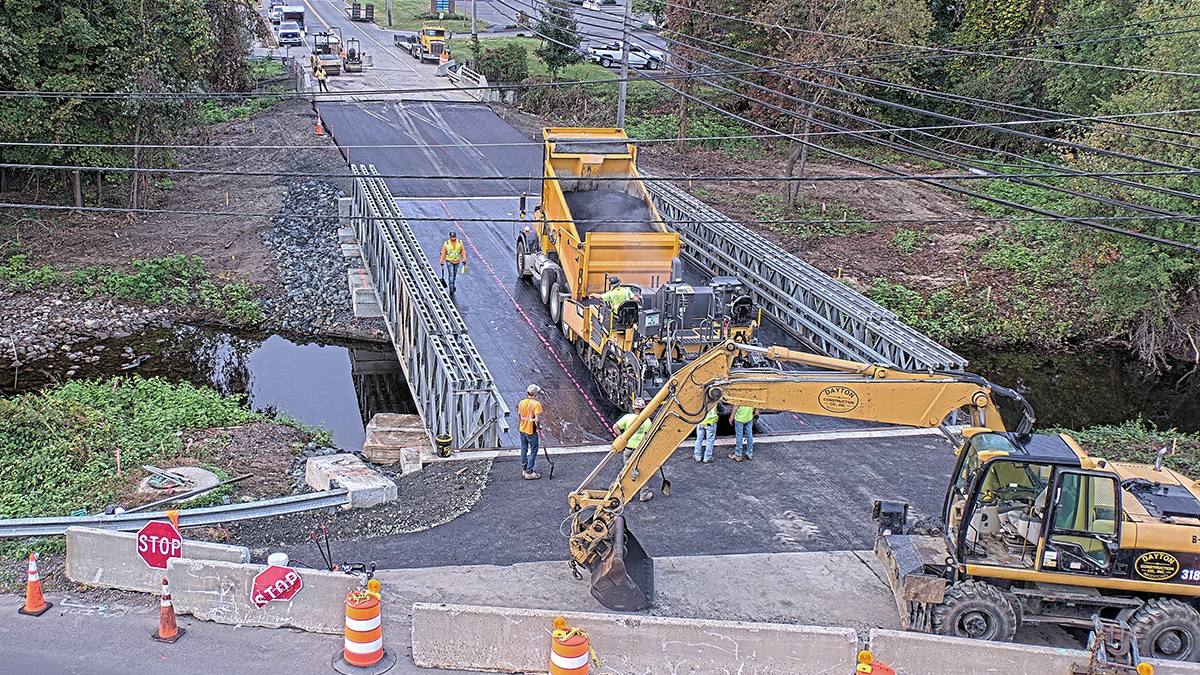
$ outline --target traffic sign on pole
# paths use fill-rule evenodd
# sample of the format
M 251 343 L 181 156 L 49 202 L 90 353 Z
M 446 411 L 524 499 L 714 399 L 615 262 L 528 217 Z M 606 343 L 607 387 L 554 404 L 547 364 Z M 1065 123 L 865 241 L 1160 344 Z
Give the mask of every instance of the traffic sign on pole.
M 251 593 L 251 603 L 260 608 L 275 600 L 290 600 L 302 587 L 302 580 L 297 571 L 289 567 L 277 566 L 271 566 L 253 578 Z
M 179 532 L 170 522 L 152 521 L 139 530 L 136 538 L 138 555 L 151 567 L 158 569 L 166 569 L 168 559 L 182 556 L 182 538 Z

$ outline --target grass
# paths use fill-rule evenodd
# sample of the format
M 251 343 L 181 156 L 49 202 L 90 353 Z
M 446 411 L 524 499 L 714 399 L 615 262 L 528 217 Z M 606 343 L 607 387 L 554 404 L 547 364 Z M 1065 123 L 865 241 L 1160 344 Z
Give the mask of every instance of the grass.
M 529 73 L 532 78 L 549 78 L 549 72 L 544 62 L 533 54 L 541 44 L 541 39 L 517 37 L 492 37 L 480 36 L 479 41 L 481 50 L 495 49 L 514 44 L 524 47 L 528 54 Z M 565 67 L 558 77 L 562 81 L 582 81 L 615 78 L 616 73 L 587 61 Z M 450 42 L 451 52 L 472 53 L 469 37 L 455 37 Z
M 1049 433 L 1066 433 L 1074 438 L 1089 454 L 1115 461 L 1127 461 L 1152 464 L 1155 460 L 1157 452 L 1164 447 L 1168 448 L 1168 454 L 1164 461 L 1164 465 L 1194 478 L 1200 475 L 1200 434 L 1189 434 L 1171 430 L 1160 430 L 1152 423 L 1139 419 L 1118 425 L 1094 427 L 1080 431 L 1049 429 Z
M 892 241 L 893 245 L 901 254 L 908 255 L 912 255 L 923 250 L 932 243 L 932 239 L 928 233 L 928 227 L 919 231 L 905 228 L 898 228 L 893 235 Z
M 387 3 L 375 2 L 374 22 L 382 28 L 400 31 L 417 31 L 424 22 L 441 23 L 446 29 L 455 33 L 470 33 L 470 16 L 464 12 L 469 8 L 469 3 L 455 2 L 456 13 L 451 17 L 439 21 L 437 15 L 429 15 L 430 3 L 426 0 L 390 0 L 392 19 L 392 23 L 388 24 Z M 476 22 L 478 30 L 483 30 L 490 26 L 488 22 L 480 20 Z
M 844 236 L 859 233 L 870 233 L 878 230 L 878 225 L 874 223 L 855 222 L 861 220 L 859 213 L 852 207 L 834 202 L 809 202 L 801 199 L 797 205 L 790 205 L 785 197 L 779 194 L 757 194 L 750 205 L 751 216 L 757 220 L 804 221 L 810 222 L 778 222 L 767 227 L 772 231 L 795 236 L 802 240 L 816 239 L 833 236 Z
M 198 256 L 177 255 L 158 259 L 134 259 L 128 272 L 103 266 L 73 267 L 68 273 L 61 273 L 49 265 L 31 265 L 29 254 L 10 248 L 7 256 L 0 255 L 0 281 L 17 290 L 43 289 L 58 286 L 65 286 L 88 297 L 103 295 L 153 306 L 172 305 L 210 311 L 225 320 L 242 325 L 258 325 L 265 318 L 255 298 L 261 289 L 239 278 L 212 278 L 204 269 L 203 260 Z

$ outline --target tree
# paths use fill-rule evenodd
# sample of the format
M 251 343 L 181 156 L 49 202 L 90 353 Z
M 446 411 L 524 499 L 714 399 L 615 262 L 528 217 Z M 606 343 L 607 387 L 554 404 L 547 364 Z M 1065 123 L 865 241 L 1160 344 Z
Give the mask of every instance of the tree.
M 556 80 L 561 70 L 582 60 L 580 45 L 582 40 L 571 6 L 564 0 L 548 0 L 545 7 L 540 10 L 541 18 L 534 31 L 543 39 L 543 43 L 534 53 L 545 62 L 552 80 Z
M 501 83 L 518 83 L 524 81 L 528 76 L 528 53 L 523 44 L 511 44 L 495 49 L 488 49 L 475 59 L 475 69 L 486 77 L 490 84 Z
M 663 27 L 668 7 L 666 0 L 633 0 L 632 8 L 634 12 L 647 14 L 651 15 L 655 26 Z

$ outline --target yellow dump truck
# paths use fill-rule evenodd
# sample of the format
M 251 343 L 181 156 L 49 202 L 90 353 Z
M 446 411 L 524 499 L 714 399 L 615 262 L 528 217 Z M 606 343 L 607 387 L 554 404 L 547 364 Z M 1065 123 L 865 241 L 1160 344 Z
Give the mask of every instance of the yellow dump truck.
M 625 410 L 631 409 L 634 399 L 655 393 L 671 373 L 726 339 L 752 344 L 758 324 L 758 311 L 744 285 L 734 277 L 715 277 L 706 287 L 683 282 L 679 235 L 667 229 L 653 204 L 636 168 L 636 148 L 621 129 L 544 128 L 544 175 L 541 199 L 532 221 L 517 232 L 516 255 L 518 274 L 536 284 L 553 320 L 575 347 L 609 399 Z

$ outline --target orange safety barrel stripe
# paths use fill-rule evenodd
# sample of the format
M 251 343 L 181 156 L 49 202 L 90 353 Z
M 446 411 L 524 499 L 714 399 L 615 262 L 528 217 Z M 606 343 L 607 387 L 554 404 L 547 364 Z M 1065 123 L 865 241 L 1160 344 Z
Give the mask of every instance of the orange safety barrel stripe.
M 378 600 L 372 598 L 369 602 L 356 605 L 347 603 L 346 608 L 346 616 L 351 619 L 362 620 L 372 619 L 380 615 L 380 608 Z
M 587 654 L 589 649 L 588 640 L 580 635 L 570 636 L 566 641 L 561 641 L 555 637 L 552 646 L 554 652 L 563 656 L 572 658 Z

